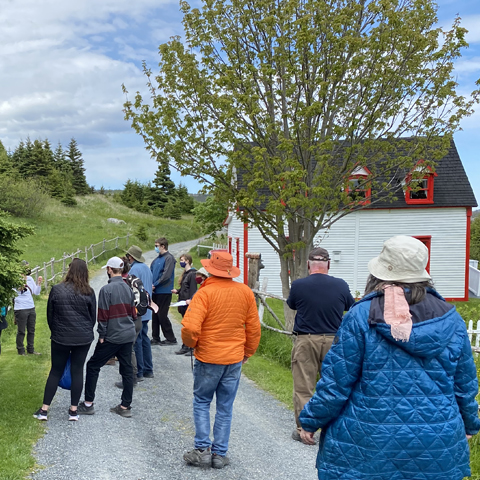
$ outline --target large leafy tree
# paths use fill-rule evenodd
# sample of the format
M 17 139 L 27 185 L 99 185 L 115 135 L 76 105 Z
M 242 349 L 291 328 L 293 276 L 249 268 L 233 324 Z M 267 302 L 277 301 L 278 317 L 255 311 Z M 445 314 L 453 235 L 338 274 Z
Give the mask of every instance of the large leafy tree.
M 16 245 L 19 240 L 33 233 L 33 228 L 23 225 L 19 225 L 10 221 L 7 213 L 0 211 L 0 306 L 4 306 L 10 304 L 12 299 L 15 295 L 13 289 L 21 285 L 23 281 L 22 274 L 24 270 L 21 264 L 21 251 Z
M 234 207 L 238 205 L 243 219 L 256 227 L 280 256 L 283 295 L 288 295 L 290 282 L 306 274 L 306 256 L 317 234 L 351 211 L 363 207 L 361 198 L 349 194 L 348 177 L 360 166 L 368 169 L 369 177 L 365 180 L 375 193 L 372 203 L 401 193 L 405 171 L 414 170 L 419 158 L 432 167 L 445 153 L 462 117 L 470 114 L 478 96 L 477 90 L 468 99 L 457 94 L 454 76 L 454 61 L 466 45 L 465 32 L 457 19 L 448 32 L 437 28 L 436 4 L 430 0 L 206 0 L 201 10 L 193 9 L 183 0 L 180 5 L 184 14 L 185 43 L 178 36 L 160 47 L 159 71 L 155 74 L 144 65 L 150 97 L 145 100 L 138 91 L 133 100 L 125 103 L 126 118 L 143 138 L 153 157 L 203 182 Z

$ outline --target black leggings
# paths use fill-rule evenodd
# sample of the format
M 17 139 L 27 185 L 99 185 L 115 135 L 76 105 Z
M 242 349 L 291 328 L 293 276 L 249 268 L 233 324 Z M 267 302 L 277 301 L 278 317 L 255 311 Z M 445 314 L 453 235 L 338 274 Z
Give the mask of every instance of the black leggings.
M 52 366 L 46 383 L 44 395 L 43 404 L 50 405 L 57 390 L 60 379 L 62 376 L 69 356 L 71 355 L 71 375 L 72 379 L 71 392 L 71 406 L 77 406 L 80 399 L 83 388 L 83 369 L 90 346 L 90 344 L 78 346 L 68 346 L 59 344 L 51 341 L 51 358 Z

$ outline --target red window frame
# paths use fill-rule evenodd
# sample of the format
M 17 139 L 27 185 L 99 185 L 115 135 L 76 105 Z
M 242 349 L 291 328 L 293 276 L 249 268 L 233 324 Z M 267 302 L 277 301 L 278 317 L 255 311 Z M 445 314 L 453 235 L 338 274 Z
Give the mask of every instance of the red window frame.
M 347 194 L 349 194 L 353 191 L 360 192 L 364 192 L 364 200 L 359 201 L 355 200 L 351 203 L 355 203 L 358 205 L 367 205 L 371 203 L 371 182 L 366 182 L 362 188 L 358 188 L 354 190 L 351 189 L 351 182 L 354 180 L 360 180 L 365 181 L 371 173 L 367 167 L 357 166 L 348 178 L 346 190 Z M 361 169 L 367 173 L 352 173 Z
M 405 200 L 407 204 L 434 204 L 434 179 L 437 175 L 437 173 L 433 172 L 430 166 L 427 166 L 428 173 L 427 173 L 421 178 L 412 180 L 413 174 L 411 171 L 407 176 L 406 179 L 407 188 L 405 192 Z M 427 198 L 412 198 L 412 191 L 410 184 L 412 182 L 418 182 L 420 181 L 426 181 L 427 183 L 426 187 L 420 189 L 413 193 L 414 194 L 420 191 L 424 191 Z M 417 167 L 425 162 L 421 159 L 417 164 L 414 170 L 419 168 Z
M 415 238 L 419 240 L 427 247 L 428 251 L 428 260 L 426 268 L 425 268 L 428 273 L 430 273 L 430 268 L 431 248 L 431 235 L 421 235 L 419 236 L 413 236 L 413 238 Z

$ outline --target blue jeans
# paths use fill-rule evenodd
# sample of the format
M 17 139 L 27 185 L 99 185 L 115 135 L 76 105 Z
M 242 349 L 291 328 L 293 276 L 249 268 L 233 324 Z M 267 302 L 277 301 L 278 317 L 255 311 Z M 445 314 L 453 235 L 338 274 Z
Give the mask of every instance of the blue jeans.
M 142 328 L 139 333 L 136 341 L 134 345 L 134 349 L 137 362 L 137 377 L 142 377 L 146 373 L 153 373 L 153 366 L 152 357 L 151 344 L 150 340 L 148 336 L 148 321 L 142 321 Z
M 242 362 L 229 365 L 208 364 L 195 359 L 194 373 L 194 391 L 193 410 L 195 426 L 195 449 L 206 449 L 211 447 L 211 452 L 224 457 L 227 452 L 231 426 L 233 405 L 238 388 L 241 372 Z M 213 430 L 214 442 L 210 441 L 210 407 L 214 394 L 216 394 L 216 412 Z

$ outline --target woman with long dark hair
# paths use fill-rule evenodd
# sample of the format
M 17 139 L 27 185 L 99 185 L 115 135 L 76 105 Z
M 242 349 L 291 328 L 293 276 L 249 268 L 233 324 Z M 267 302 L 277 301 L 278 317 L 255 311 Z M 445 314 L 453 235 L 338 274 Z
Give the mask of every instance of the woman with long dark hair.
M 468 439 L 479 432 L 478 406 L 475 398 L 478 392 L 477 374 L 465 323 L 453 305 L 449 304 L 433 289 L 430 274 L 425 270 L 428 260 L 428 248 L 414 237 L 398 236 L 385 241 L 381 254 L 368 263 L 370 274 L 363 299 L 356 303 L 346 315 L 322 367 L 322 374 L 314 395 L 300 414 L 301 437 L 305 444 L 314 444 L 313 433 L 321 427 L 317 467 L 319 480 L 401 480 L 459 480 L 470 476 Z
M 93 330 L 96 320 L 96 301 L 95 294 L 89 283 L 87 264 L 82 259 L 74 258 L 71 264 L 63 282 L 52 287 L 47 304 L 47 319 L 51 334 L 51 369 L 46 383 L 42 407 L 33 416 L 40 420 L 47 420 L 47 412 L 55 394 L 69 357 L 71 358 L 71 404 L 69 410 L 69 420 L 74 421 L 78 420 L 77 408 L 83 388 L 83 367 L 91 344 L 94 338 Z

